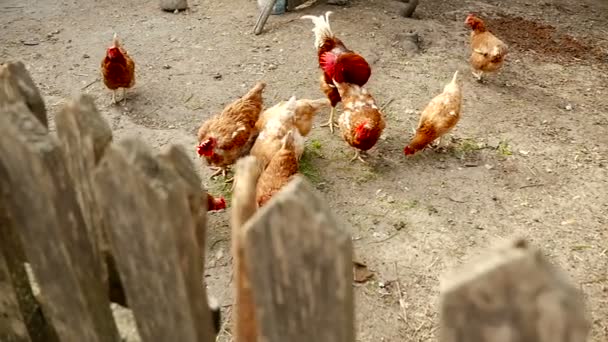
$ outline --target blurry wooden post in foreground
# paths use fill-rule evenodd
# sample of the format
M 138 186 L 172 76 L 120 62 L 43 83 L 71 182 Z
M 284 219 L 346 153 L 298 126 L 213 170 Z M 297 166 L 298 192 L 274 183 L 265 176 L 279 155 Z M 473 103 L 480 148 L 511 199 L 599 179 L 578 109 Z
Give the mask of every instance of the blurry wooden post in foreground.
M 21 241 L 17 233 L 14 221 L 9 215 L 6 200 L 7 196 L 0 193 L 0 341 L 27 341 L 38 342 L 55 342 L 57 338 L 51 325 L 46 321 L 39 304 L 33 294 L 25 268 L 26 259 Z M 14 106 L 27 107 L 32 115 L 47 129 L 47 122 L 46 109 L 38 90 L 22 62 L 15 62 L 0 66 L 0 115 L 4 115 L 4 111 Z
M 441 327 L 440 342 L 497 342 L 501 341 L 518 342 L 586 342 L 589 326 L 585 318 L 585 313 L 581 295 L 578 290 L 569 284 L 558 269 L 551 265 L 539 251 L 531 247 L 523 240 L 515 240 L 497 250 L 480 261 L 465 268 L 444 282 L 441 287 Z
M 259 167 L 254 156 L 250 156 L 238 160 L 235 169 L 235 186 L 232 203 L 232 248 L 235 291 L 235 304 L 233 308 L 233 320 L 235 324 L 234 330 L 235 342 L 255 342 L 258 335 L 253 296 L 250 281 L 250 273 L 245 262 L 244 247 L 244 227 L 246 223 L 256 212 L 256 186 L 259 175 Z
M 339 228 L 325 201 L 319 197 L 310 183 L 301 176 L 297 176 L 246 223 L 245 258 L 250 274 L 251 285 L 254 295 L 259 334 L 265 342 L 355 342 L 352 278 L 352 243 L 350 235 Z
M 126 293 L 129 306 L 133 311 L 139 333 L 143 342 L 163 341 L 206 342 L 215 340 L 203 279 L 202 253 L 197 232 L 201 195 L 200 181 L 191 183 L 191 176 L 196 177 L 192 164 L 179 162 L 189 158 L 181 148 L 172 148 L 160 156 L 154 154 L 144 143 L 137 140 L 126 139 L 107 148 L 99 164 L 95 177 L 95 184 L 101 208 L 108 220 L 110 246 Z M 196 182 L 196 188 L 191 187 Z
M 46 316 L 53 325 L 60 340 L 67 341 L 113 342 L 120 339 L 112 316 L 105 288 L 99 280 L 98 267 L 94 258 L 91 237 L 87 233 L 80 206 L 77 201 L 73 182 L 66 168 L 64 156 L 56 138 L 50 135 L 40 119 L 29 109 L 37 107 L 27 101 L 2 107 L 0 118 L 0 185 L 2 200 L 13 223 L 19 229 L 15 229 L 45 299 L 43 305 Z

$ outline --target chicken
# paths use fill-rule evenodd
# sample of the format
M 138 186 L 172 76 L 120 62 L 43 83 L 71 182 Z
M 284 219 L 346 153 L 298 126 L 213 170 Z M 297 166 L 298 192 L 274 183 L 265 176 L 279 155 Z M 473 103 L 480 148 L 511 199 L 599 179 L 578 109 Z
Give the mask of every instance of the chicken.
M 320 110 L 330 105 L 330 101 L 324 97 L 316 100 L 304 99 L 300 99 L 296 101 L 295 118 L 295 123 L 298 130 L 302 136 L 307 136 L 311 130 L 314 117 Z M 266 110 L 260 117 L 255 126 L 261 131 L 265 125 L 268 118 L 272 116 L 272 111 Z M 280 101 L 279 105 L 286 103 Z
M 298 159 L 296 153 L 294 141 L 294 130 L 290 130 L 283 139 L 281 148 L 272 158 L 270 162 L 259 178 L 256 189 L 256 201 L 259 207 L 263 206 L 267 202 L 269 201 L 274 194 L 280 191 L 282 187 L 286 185 L 298 171 Z
M 470 63 L 474 70 L 473 73 L 476 77 L 478 81 L 482 82 L 482 76 L 484 72 L 493 72 L 498 70 L 503 64 L 507 51 L 507 45 L 491 33 L 486 27 L 484 22 L 473 14 L 469 14 L 465 21 L 465 25 L 469 26 L 473 31 L 471 33 L 471 52 Z
M 224 198 L 222 197 L 216 198 L 210 194 L 208 192 L 206 196 L 207 198 L 207 211 L 214 211 L 226 209 L 226 202 Z
M 436 139 L 441 137 L 452 129 L 456 125 L 459 120 L 461 112 L 461 103 L 462 99 L 461 88 L 458 78 L 458 71 L 456 71 L 451 82 L 445 86 L 442 93 L 433 98 L 421 114 L 418 126 L 415 135 L 409 144 L 404 149 L 405 155 L 411 155 L 423 149 Z
M 361 156 L 361 152 L 365 152 L 370 149 L 376 144 L 384 129 L 386 124 L 383 116 L 370 93 L 364 88 L 354 84 L 341 83 L 335 82 L 337 88 L 344 104 L 344 110 L 339 119 L 339 125 L 343 138 L 348 144 L 354 148 L 356 152 L 351 161 L 358 159 L 363 162 L 366 162 Z
M 264 111 L 257 122 L 256 127 L 260 133 L 250 153 L 255 156 L 261 163 L 263 170 L 270 161 L 275 153 L 279 151 L 282 145 L 282 140 L 289 130 L 293 130 L 295 150 L 299 160 L 304 150 L 304 136 L 308 135 L 312 127 L 312 121 L 317 111 L 324 107 L 330 105 L 327 99 L 312 100 L 304 99 L 297 100 L 293 95 L 287 102 L 283 101 Z
M 255 156 L 261 165 L 261 171 L 265 168 L 273 157 L 282 147 L 284 138 L 288 132 L 292 132 L 292 138 L 295 152 L 298 160 L 304 150 L 304 139 L 297 128 L 295 122 L 295 114 L 297 103 L 295 96 L 293 96 L 286 102 L 281 102 L 265 111 L 260 119 L 263 124 L 262 128 L 259 121 L 257 127 L 260 132 L 250 152 L 251 155 Z
M 211 176 L 213 177 L 221 173 L 226 177 L 227 170 L 239 158 L 248 154 L 256 138 L 258 133 L 255 127 L 263 106 L 262 92 L 265 87 L 265 83 L 259 81 L 249 92 L 229 105 L 219 114 L 204 122 L 198 131 L 198 144 L 197 151 L 198 155 L 206 160 L 208 164 L 212 166 L 218 170 Z
M 318 51 L 318 59 L 322 74 L 320 79 L 321 89 L 330 101 L 331 109 L 329 121 L 321 126 L 328 126 L 333 134 L 335 106 L 341 101 L 341 97 L 333 82 L 335 80 L 340 83 L 348 83 L 357 85 L 361 87 L 365 85 L 371 76 L 371 69 L 367 61 L 361 56 L 346 47 L 343 42 L 334 35 L 329 24 L 329 16 L 333 13 L 329 10 L 325 15 L 317 16 L 306 15 L 301 17 L 303 19 L 311 19 L 315 25 L 312 31 L 315 33 L 315 46 Z
M 113 39 L 113 45 L 108 48 L 105 56 L 101 63 L 101 67 L 104 84 L 108 88 L 113 91 L 112 102 L 116 105 L 116 93 L 119 88 L 123 88 L 123 100 L 126 104 L 126 89 L 132 87 L 135 83 L 135 64 L 133 60 L 128 54 L 126 50 L 121 46 L 116 33 L 115 32 Z

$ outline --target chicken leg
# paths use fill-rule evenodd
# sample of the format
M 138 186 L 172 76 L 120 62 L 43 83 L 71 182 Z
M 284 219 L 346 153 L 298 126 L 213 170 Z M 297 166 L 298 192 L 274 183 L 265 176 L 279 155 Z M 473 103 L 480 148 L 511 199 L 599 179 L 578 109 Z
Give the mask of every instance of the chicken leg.
M 114 105 L 117 104 L 116 97 L 117 90 L 115 89 L 114 88 L 112 95 L 112 102 Z
M 126 99 L 127 101 L 126 92 L 126 88 L 123 88 L 123 106 L 126 105 Z
M 219 175 L 220 173 L 225 179 L 227 176 L 227 169 L 224 167 L 210 167 L 210 169 L 217 171 L 213 173 L 210 177 L 211 178 L 213 178 Z
M 209 177 L 212 178 L 213 178 L 219 175 L 220 174 L 222 174 L 222 176 L 225 180 L 225 183 L 230 183 L 234 181 L 234 177 L 227 179 L 227 175 L 228 169 L 227 167 L 210 167 L 210 169 L 215 170 L 217 170 Z
M 320 127 L 324 127 L 329 126 L 331 134 L 332 133 L 334 132 L 334 126 L 337 126 L 337 124 L 334 120 L 333 118 L 334 118 L 335 107 L 332 107 L 330 112 L 330 116 L 328 122 L 324 123 L 325 124 L 320 125 Z
M 350 160 L 352 162 L 358 159 L 360 161 L 366 164 L 368 163 L 367 161 L 362 158 L 361 154 L 365 152 L 360 151 L 359 149 L 355 149 L 355 153 L 354 157 Z

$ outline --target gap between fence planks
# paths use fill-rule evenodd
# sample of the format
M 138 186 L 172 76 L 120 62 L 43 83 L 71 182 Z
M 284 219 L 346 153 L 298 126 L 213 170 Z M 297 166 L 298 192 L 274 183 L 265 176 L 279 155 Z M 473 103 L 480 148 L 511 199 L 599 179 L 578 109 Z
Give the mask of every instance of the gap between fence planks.
M 441 327 L 440 342 L 480 342 L 495 341 L 524 342 L 585 342 L 590 327 L 586 321 L 582 297 L 578 290 L 568 283 L 561 272 L 547 261 L 541 252 L 529 246 L 525 240 L 515 239 L 507 244 L 499 247 L 478 262 L 472 263 L 445 280 L 441 286 Z
M 65 167 L 65 160 L 56 139 L 48 135 L 45 127 L 36 120 L 25 104 L 17 103 L 8 108 L 3 106 L 3 113 L 0 117 L 0 181 L 7 192 L 3 192 L 3 199 L 16 226 L 20 227 L 18 232 L 27 256 L 47 302 L 42 303 L 60 339 L 66 341 L 117 342 L 119 338 L 106 297 L 105 290 L 98 278 L 90 241 L 86 231 L 71 179 Z M 57 271 L 61 270 L 61 277 L 57 277 Z
M 128 139 L 106 149 L 95 176 L 96 188 L 105 216 L 110 218 L 109 226 L 111 247 L 141 337 L 143 342 L 164 341 L 196 342 L 213 341 L 215 337 L 213 332 L 202 275 L 202 257 L 195 231 L 196 226 L 188 196 L 187 183 L 165 161 L 172 158 L 160 158 L 153 155 L 143 142 Z
M 339 228 L 325 201 L 318 196 L 311 184 L 301 176 L 296 176 L 288 185 L 272 198 L 270 202 L 254 215 L 246 225 L 245 258 L 251 279 L 251 285 L 256 305 L 256 316 L 259 323 L 259 335 L 264 342 L 351 342 L 355 341 L 352 278 L 352 261 L 353 249 L 350 235 Z

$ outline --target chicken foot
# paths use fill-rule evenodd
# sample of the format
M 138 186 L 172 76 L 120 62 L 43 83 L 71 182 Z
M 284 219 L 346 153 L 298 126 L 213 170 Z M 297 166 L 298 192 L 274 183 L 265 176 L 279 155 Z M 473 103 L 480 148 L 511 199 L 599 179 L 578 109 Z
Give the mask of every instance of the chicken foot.
M 217 176 L 221 174 L 224 179 L 225 179 L 225 183 L 230 183 L 234 181 L 234 177 L 227 179 L 228 177 L 227 172 L 228 174 L 228 168 L 216 167 L 211 167 L 209 168 L 216 171 L 209 177 L 212 179 Z
M 334 121 L 334 117 L 335 107 L 332 107 L 330 112 L 330 116 L 328 122 L 324 123 L 325 124 L 320 125 L 320 127 L 324 127 L 329 126 L 330 130 L 330 131 L 333 135 L 334 131 L 334 126 L 338 127 L 337 126 L 337 122 Z
M 472 73 L 476 78 L 478 82 L 482 83 L 483 81 L 482 77 L 483 75 L 483 71 L 478 71 L 480 72 L 473 71 Z
M 365 154 L 365 152 L 358 149 L 357 150 L 356 148 L 354 157 L 350 160 L 352 162 L 358 159 L 360 161 L 367 164 L 368 163 L 364 158 L 363 160 L 362 154 Z
M 209 168 L 216 171 L 209 177 L 212 178 L 213 178 L 219 175 L 220 173 L 225 179 L 227 176 L 227 168 L 219 167 L 211 167 Z

